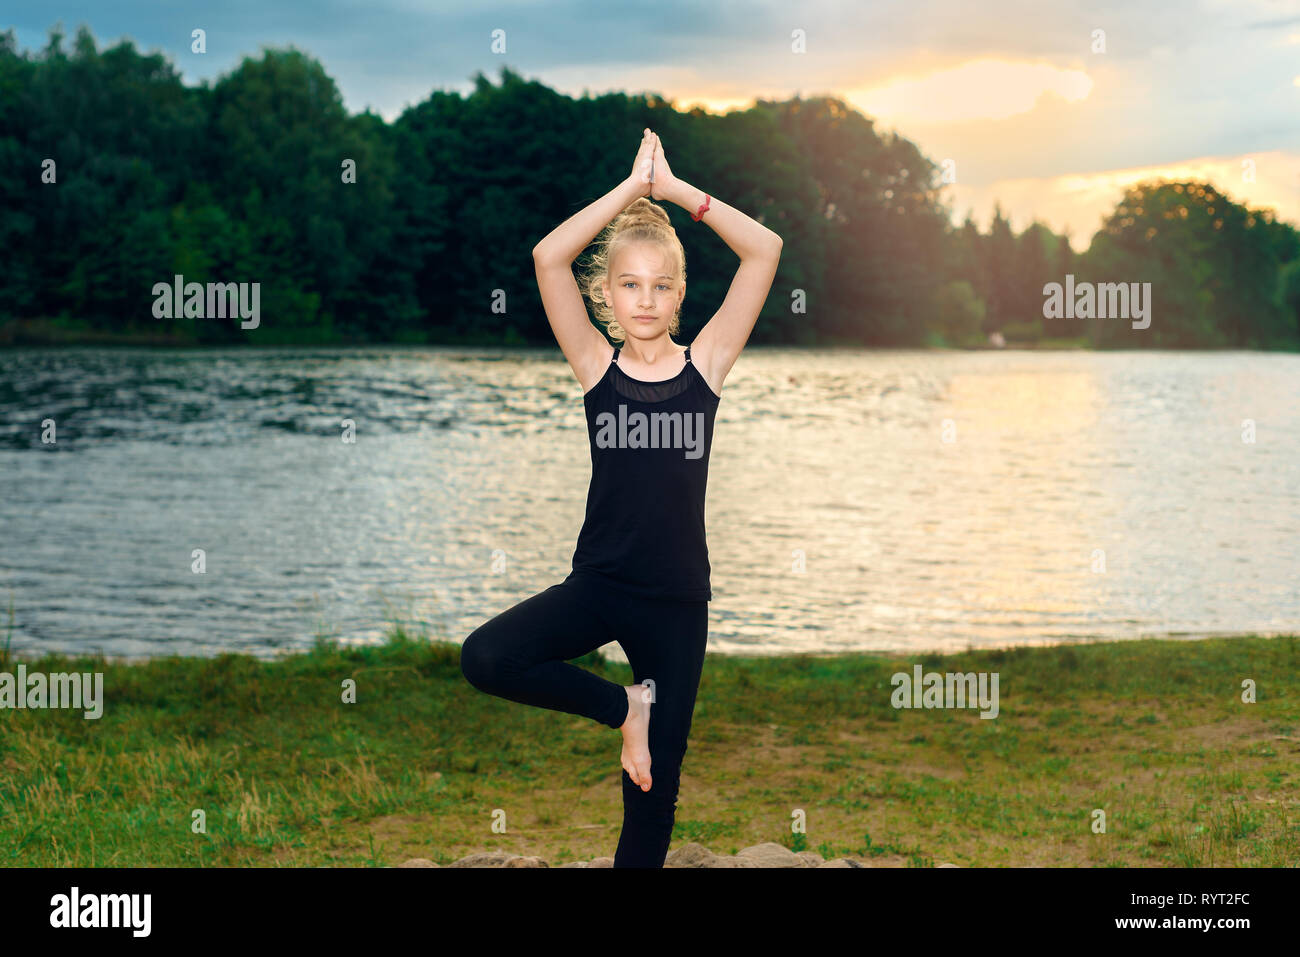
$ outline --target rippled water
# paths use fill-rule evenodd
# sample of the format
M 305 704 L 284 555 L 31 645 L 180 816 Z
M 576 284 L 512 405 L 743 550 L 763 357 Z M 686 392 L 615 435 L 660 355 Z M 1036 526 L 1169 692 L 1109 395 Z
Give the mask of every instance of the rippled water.
M 1148 635 L 1300 632 L 1300 356 L 1246 353 L 861 352 L 750 349 L 728 377 L 719 407 L 706 509 L 713 579 L 709 650 L 734 653 L 960 648 Z M 362 350 L 17 350 L 0 355 L 0 602 L 14 601 L 14 649 L 101 650 L 118 656 L 305 648 L 318 631 L 361 642 L 380 638 L 387 619 L 427 625 L 432 635 L 459 640 L 484 620 L 565 577 L 582 518 L 590 465 L 579 386 L 557 352 L 382 348 Z M 341 441 L 343 418 L 355 422 L 356 444 Z M 192 572 L 194 549 L 205 550 L 206 572 Z M 40 441 L 46 419 L 55 423 L 57 442 Z

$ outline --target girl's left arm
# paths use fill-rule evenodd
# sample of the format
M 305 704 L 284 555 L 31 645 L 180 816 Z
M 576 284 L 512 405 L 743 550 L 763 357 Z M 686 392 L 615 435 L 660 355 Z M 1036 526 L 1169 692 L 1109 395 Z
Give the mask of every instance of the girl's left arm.
M 704 326 L 693 342 L 694 352 L 702 374 L 715 393 L 720 394 L 723 383 L 748 339 L 772 285 L 779 261 L 783 242 L 780 236 L 742 212 L 710 195 L 709 206 L 700 221 L 709 225 L 741 259 L 724 301 L 716 313 Z M 705 201 L 705 192 L 674 176 L 666 186 L 661 196 L 695 214 Z M 662 153 L 656 153 L 656 162 L 662 160 Z

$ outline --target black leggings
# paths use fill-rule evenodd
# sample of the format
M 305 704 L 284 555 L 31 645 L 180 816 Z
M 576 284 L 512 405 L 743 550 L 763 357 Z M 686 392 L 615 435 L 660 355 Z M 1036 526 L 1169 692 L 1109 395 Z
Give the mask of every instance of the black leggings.
M 576 574 L 517 604 L 477 628 L 462 644 L 461 665 L 465 678 L 478 690 L 522 703 L 584 716 L 618 730 L 627 718 L 628 704 L 625 687 L 567 662 L 614 640 L 622 646 L 633 672 L 633 685 L 653 679 L 648 741 L 651 758 L 651 790 L 644 791 L 622 770 L 623 822 L 613 867 L 663 867 L 673 829 L 680 774 L 705 655 L 708 619 L 708 602 L 643 598 L 618 591 L 589 576 Z

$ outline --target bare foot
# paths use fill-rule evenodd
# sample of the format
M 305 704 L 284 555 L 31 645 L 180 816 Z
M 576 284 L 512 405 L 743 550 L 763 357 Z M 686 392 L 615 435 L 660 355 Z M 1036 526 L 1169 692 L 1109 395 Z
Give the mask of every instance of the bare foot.
M 649 687 L 642 685 L 625 686 L 629 704 L 628 716 L 620 729 L 623 735 L 621 762 L 631 779 L 645 792 L 651 789 L 651 758 L 648 746 L 648 729 L 651 707 Z

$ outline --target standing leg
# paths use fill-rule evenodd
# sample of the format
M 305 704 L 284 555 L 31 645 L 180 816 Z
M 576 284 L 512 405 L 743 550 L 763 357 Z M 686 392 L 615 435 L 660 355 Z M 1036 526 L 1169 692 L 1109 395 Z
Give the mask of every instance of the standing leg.
M 664 601 L 618 598 L 622 608 L 617 615 L 620 631 L 618 638 L 632 668 L 634 684 L 653 679 L 648 739 L 651 760 L 651 789 L 643 792 L 624 769 L 622 773 L 624 819 L 613 867 L 663 867 L 674 825 L 681 766 L 686 749 L 707 643 L 708 607 L 707 601 Z
M 487 693 L 534 706 L 581 715 L 616 729 L 624 724 L 629 709 L 625 687 L 567 662 L 614 640 L 593 604 L 590 586 L 571 578 L 517 604 L 480 626 L 464 640 L 461 650 L 461 671 L 472 686 Z

